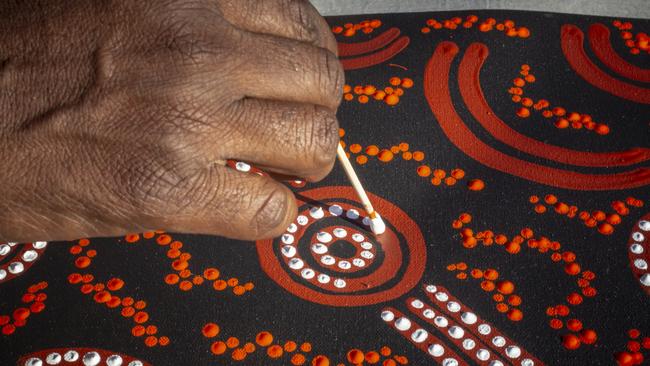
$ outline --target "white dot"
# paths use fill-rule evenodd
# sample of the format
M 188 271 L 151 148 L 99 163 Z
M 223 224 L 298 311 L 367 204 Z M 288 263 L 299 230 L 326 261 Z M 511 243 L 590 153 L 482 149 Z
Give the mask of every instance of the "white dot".
M 325 264 L 326 265 L 332 265 L 337 261 L 332 256 L 328 255 L 323 255 L 325 256 L 321 257 L 321 263 Z
M 318 207 L 312 207 L 309 212 L 310 216 L 316 219 L 320 219 L 324 217 L 324 210 L 320 206 Z
M 315 275 L 315 271 L 310 268 L 304 268 L 301 272 L 301 276 L 306 279 L 312 279 Z
M 634 232 L 632 235 L 633 240 L 637 242 L 642 242 L 644 239 L 644 235 L 642 233 L 638 232 Z
M 457 360 L 453 358 L 447 358 L 443 360 L 442 365 L 443 366 L 458 366 L 459 364 Z
M 38 358 L 30 358 L 25 362 L 25 366 L 42 366 L 42 360 Z
M 37 241 L 32 243 L 33 248 L 38 249 L 42 249 L 46 247 L 48 242 L 46 241 Z
M 635 243 L 630 246 L 630 251 L 635 254 L 641 254 L 645 251 L 644 250 L 643 246 L 637 243 Z
M 364 258 L 366 259 L 370 259 L 374 258 L 374 254 L 369 251 L 363 251 L 359 254 Z
M 341 261 L 338 263 L 338 267 L 342 269 L 346 270 L 351 268 L 351 263 L 348 261 Z
M 394 313 L 390 311 L 384 311 L 381 313 L 381 317 L 384 321 L 388 322 L 394 320 Z
M 645 270 L 648 268 L 648 265 L 646 261 L 642 259 L 636 259 L 635 261 L 634 259 L 634 264 L 638 269 Z
M 345 229 L 341 228 L 335 228 L 333 231 L 334 236 L 335 236 L 339 238 L 344 238 L 347 236 L 347 232 Z
M 443 346 L 439 344 L 432 344 L 428 347 L 428 351 L 432 356 L 437 357 L 439 357 L 443 355 L 445 350 Z
M 521 350 L 519 347 L 512 345 L 513 346 L 508 346 L 505 351 L 506 355 L 511 358 L 517 358 L 521 356 Z
M 436 325 L 436 326 L 444 328 L 447 327 L 448 323 L 448 321 L 445 317 L 441 316 L 437 316 L 436 318 L 435 316 L 434 322 Z
M 333 283 L 335 287 L 339 288 L 343 288 L 347 285 L 345 280 L 338 278 L 340 279 L 335 279 Z
M 365 240 L 364 236 L 358 233 L 356 233 L 352 235 L 352 239 L 357 242 L 363 242 Z
M 303 268 L 304 264 L 304 263 L 301 259 L 297 258 L 292 258 L 289 262 L 288 264 L 291 269 L 293 269 L 297 270 Z
M 453 326 L 448 329 L 448 331 L 449 335 L 453 338 L 455 339 L 459 339 L 463 337 L 465 334 L 464 330 L 461 328 L 457 326 Z
M 332 241 L 332 235 L 326 232 L 320 232 L 317 234 L 317 238 L 320 242 L 325 243 Z
M 645 273 L 647 274 L 642 275 L 640 279 L 640 282 L 645 286 L 650 286 L 650 275 L 649 273 Z
M 0 244 L 0 256 L 4 256 L 10 252 L 11 248 L 9 245 L 5 244 Z
M 358 211 L 354 209 L 351 209 L 346 212 L 346 216 L 351 219 L 355 220 L 359 218 L 359 216 L 360 216 Z
M 645 220 L 641 220 L 638 225 L 641 230 L 646 231 L 650 231 L 650 221 Z
M 4 269 L 0 269 L 0 280 L 4 280 L 6 278 L 7 274 L 7 273 Z
M 343 212 L 343 210 L 341 206 L 337 205 L 331 205 L 328 210 L 332 216 L 340 216 Z
M 463 312 L 461 316 L 461 320 L 465 323 L 471 325 L 476 323 L 477 321 L 477 317 L 474 313 L 470 312 Z
M 328 275 L 324 274 L 319 274 L 317 278 L 318 282 L 324 284 L 329 283 L 331 278 Z
M 492 340 L 492 342 L 495 346 L 500 347 L 501 347 L 505 346 L 506 342 L 504 338 L 500 336 L 495 336 Z
M 84 365 L 87 366 L 95 366 L 99 364 L 101 360 L 101 356 L 96 352 L 92 351 L 85 354 L 82 359 Z
M 462 345 L 464 349 L 469 350 L 473 349 L 476 345 L 475 341 L 471 339 L 466 339 L 462 341 Z
M 14 242 L 8 242 L 7 244 L 11 247 L 15 246 L 20 243 Z
M 422 309 L 424 307 L 424 303 L 420 300 L 418 299 L 416 299 L 411 302 L 411 306 L 417 309 Z
M 296 253 L 296 249 L 294 246 L 288 245 L 286 245 L 282 247 L 281 251 L 283 255 L 289 258 L 293 257 Z
M 319 243 L 314 243 L 311 248 L 314 253 L 319 254 L 323 254 L 327 252 L 328 252 L 328 248 L 326 245 Z
M 62 356 L 58 353 L 54 352 L 55 353 L 50 353 L 46 358 L 46 363 L 49 365 L 55 365 L 59 364 L 62 360 Z
M 290 234 L 283 234 L 281 237 L 281 241 L 285 244 L 292 244 L 294 241 L 294 236 Z
M 425 342 L 428 337 L 428 333 L 426 330 L 422 329 L 418 329 L 411 334 L 411 338 L 414 342 L 419 343 Z
M 437 299 L 442 302 L 446 302 L 449 298 L 447 294 L 443 292 L 439 292 L 435 294 L 436 299 Z
M 123 360 L 121 356 L 117 355 L 112 355 L 108 357 L 106 361 L 107 366 L 121 366 L 123 362 Z
M 423 311 L 423 315 L 425 318 L 432 319 L 435 317 L 435 312 L 431 309 L 427 309 Z
M 489 363 L 489 366 L 504 366 L 504 365 L 501 361 L 497 360 L 494 360 Z
M 236 169 L 239 171 L 245 172 L 249 172 L 251 170 L 251 166 L 249 164 L 242 162 L 237 162 L 235 165 Z
M 399 317 L 395 322 L 395 326 L 398 330 L 403 331 L 409 330 L 411 327 L 411 321 L 408 319 L 404 317 Z
M 366 250 L 371 250 L 373 248 L 373 244 L 369 242 L 364 242 L 360 244 L 361 247 Z
M 11 262 L 8 267 L 8 271 L 13 274 L 17 274 L 22 272 L 24 270 L 24 266 L 22 262 Z
M 296 224 L 294 223 L 292 223 L 288 226 L 287 231 L 290 233 L 294 233 L 296 232 L 298 228 Z
M 128 366 L 143 366 L 143 363 L 142 362 L 138 360 L 133 360 L 135 361 L 130 362 Z
M 488 350 L 484 349 L 479 349 L 476 354 L 476 356 L 479 360 L 484 361 L 488 360 L 490 356 L 490 352 Z
M 437 287 L 433 285 L 430 285 L 426 286 L 426 291 L 430 293 L 433 293 L 437 292 Z
M 74 351 L 75 350 L 70 350 L 65 353 L 63 357 L 66 362 L 74 362 L 78 360 L 79 356 L 78 352 Z
M 370 226 L 371 222 L 371 219 L 368 217 L 364 217 L 362 221 L 362 223 L 366 226 Z
M 296 220 L 299 225 L 303 226 L 307 224 L 309 220 L 306 215 L 299 215 L 296 219 Z
M 366 265 L 365 261 L 359 258 L 355 258 L 352 263 L 357 267 L 364 267 Z
M 455 313 L 455 312 L 459 312 L 461 308 L 460 304 L 456 303 L 458 302 L 451 301 L 447 303 L 447 306 L 448 310 Z
M 534 366 L 535 364 L 533 360 L 526 358 L 521 361 L 521 366 Z
M 483 335 L 487 335 L 490 334 L 491 330 L 491 327 L 487 324 L 480 324 L 477 329 L 479 333 Z

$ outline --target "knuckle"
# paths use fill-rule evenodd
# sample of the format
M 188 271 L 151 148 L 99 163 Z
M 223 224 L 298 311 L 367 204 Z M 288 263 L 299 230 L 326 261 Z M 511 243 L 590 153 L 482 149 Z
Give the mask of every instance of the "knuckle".
M 258 194 L 255 200 L 261 202 L 252 220 L 251 226 L 254 231 L 254 235 L 258 237 L 267 236 L 274 236 L 280 233 L 288 224 L 292 210 L 292 203 L 288 191 L 281 187 L 274 187 L 267 193 Z M 262 189 L 268 189 L 267 186 Z
M 344 81 L 344 74 L 342 66 L 335 54 L 327 50 L 321 49 L 317 57 L 315 64 L 317 68 L 318 78 L 320 82 L 320 86 L 325 94 L 325 96 L 333 106 L 338 107 L 342 96 L 342 92 Z
M 321 45 L 321 39 L 318 21 L 308 1 L 304 0 L 286 0 L 283 8 L 291 22 L 290 25 L 293 30 L 295 37 L 301 40 L 317 45 Z
M 307 138 L 309 142 L 306 145 L 308 150 L 307 152 L 317 169 L 321 169 L 330 165 L 335 161 L 337 146 L 339 142 L 338 129 L 339 127 L 337 118 L 333 112 L 323 107 L 315 106 L 311 120 L 311 124 Z

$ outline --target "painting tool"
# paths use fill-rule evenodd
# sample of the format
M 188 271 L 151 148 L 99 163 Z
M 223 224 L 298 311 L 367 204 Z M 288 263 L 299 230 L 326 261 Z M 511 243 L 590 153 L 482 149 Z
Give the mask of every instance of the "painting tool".
M 337 156 L 348 178 L 361 201 L 370 219 L 370 228 L 373 233 L 377 235 L 384 233 L 386 228 L 381 216 L 375 211 L 360 181 L 349 160 L 341 143 L 339 143 L 337 150 Z

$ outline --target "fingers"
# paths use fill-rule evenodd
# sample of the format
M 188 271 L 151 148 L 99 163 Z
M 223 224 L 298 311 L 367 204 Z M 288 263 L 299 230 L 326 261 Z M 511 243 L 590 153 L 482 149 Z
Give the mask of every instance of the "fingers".
M 280 100 L 301 103 L 320 105 L 335 110 L 340 103 L 344 78 L 343 69 L 336 55 L 327 50 L 309 45 L 303 42 L 265 35 L 252 35 L 244 38 L 241 50 L 242 63 L 234 72 L 238 73 L 235 78 L 244 96 L 263 99 Z
M 214 166 L 208 169 L 204 169 L 170 188 L 160 187 L 159 192 L 164 192 L 164 200 L 153 197 L 145 197 L 152 205 L 145 204 L 147 212 L 163 214 L 162 218 L 153 216 L 153 221 L 149 225 L 163 224 L 166 231 L 216 235 L 243 240 L 252 240 L 275 237 L 281 234 L 296 216 L 297 212 L 295 199 L 291 191 L 284 185 L 270 178 L 252 174 L 246 174 L 224 166 Z
M 336 149 L 339 141 L 338 124 L 335 113 L 329 109 L 311 105 L 256 99 L 245 99 L 230 107 L 234 110 L 226 114 L 238 117 L 230 122 L 238 127 L 236 131 L 232 132 L 230 141 L 226 145 L 216 146 L 208 141 L 214 141 L 221 132 L 216 130 L 209 134 L 201 135 L 206 141 L 196 145 L 215 150 L 203 152 L 214 159 L 233 159 L 247 161 L 266 171 L 303 178 L 309 181 L 317 181 L 325 177 L 331 170 L 336 158 Z M 229 154 L 223 157 L 224 150 Z
M 309 1 L 303 0 L 229 0 L 220 2 L 218 6 L 226 20 L 237 27 L 251 32 L 267 34 L 303 41 L 329 50 L 337 55 L 337 47 L 336 42 L 326 22 Z

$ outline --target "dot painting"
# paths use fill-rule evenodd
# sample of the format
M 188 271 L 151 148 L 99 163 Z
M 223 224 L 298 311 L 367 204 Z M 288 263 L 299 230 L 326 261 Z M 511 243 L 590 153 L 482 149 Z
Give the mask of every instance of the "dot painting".
M 338 163 L 320 183 L 296 177 L 279 177 L 253 162 L 230 158 L 224 165 L 236 172 L 280 179 L 296 195 L 297 215 L 278 237 L 248 242 L 146 228 L 114 238 L 80 238 L 63 242 L 0 242 L 0 364 L 26 366 L 62 365 L 109 366 L 185 365 L 397 366 L 401 365 L 490 366 L 583 365 L 644 365 L 650 356 L 650 148 L 649 131 L 650 97 L 649 20 L 516 11 L 454 11 L 329 17 L 328 22 L 345 73 L 338 116 L 340 142 L 387 228 L 377 236 L 370 229 L 370 219 Z

